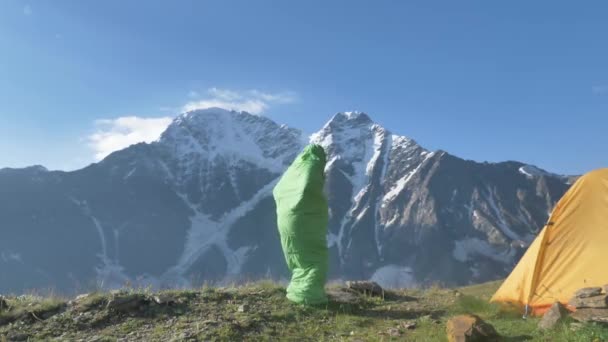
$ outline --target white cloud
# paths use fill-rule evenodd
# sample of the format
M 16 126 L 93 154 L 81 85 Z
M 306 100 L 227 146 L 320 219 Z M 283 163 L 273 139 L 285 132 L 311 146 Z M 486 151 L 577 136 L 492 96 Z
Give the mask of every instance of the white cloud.
M 278 104 L 284 104 L 294 102 L 297 96 L 292 92 L 274 93 L 265 93 L 258 90 L 252 90 L 241 92 L 226 89 L 222 89 L 213 87 L 207 90 L 208 98 L 188 102 L 182 107 L 182 111 L 186 112 L 199 109 L 203 109 L 217 107 L 229 110 L 244 111 L 254 114 L 260 114 L 267 110 L 271 105 Z
M 595 95 L 603 95 L 608 94 L 608 85 L 598 85 L 592 87 L 592 93 Z
M 96 124 L 98 128 L 96 132 L 89 136 L 89 143 L 95 153 L 95 159 L 99 161 L 111 153 L 115 151 L 123 149 L 133 144 L 141 142 L 151 142 L 157 140 L 163 132 L 172 121 L 172 117 L 149 118 L 145 118 L 134 116 L 127 116 L 109 120 L 98 120 Z
M 242 100 L 243 96 L 237 92 L 225 89 L 221 89 L 214 87 L 207 90 L 208 94 L 212 96 L 214 98 L 220 99 L 226 101 L 231 101 Z
M 32 13 L 32 9 L 30 5 L 28 4 L 23 7 L 23 14 L 27 16 L 31 15 Z
M 295 102 L 297 98 L 295 93 L 291 92 L 285 92 L 273 94 L 268 93 L 264 93 L 257 90 L 252 90 L 248 92 L 253 96 L 261 99 L 268 102 L 283 103 L 290 103 Z

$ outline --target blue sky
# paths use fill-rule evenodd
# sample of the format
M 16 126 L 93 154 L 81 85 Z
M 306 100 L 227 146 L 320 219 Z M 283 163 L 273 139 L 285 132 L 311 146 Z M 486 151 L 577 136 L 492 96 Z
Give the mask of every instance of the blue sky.
M 0 3 L 0 167 L 42 164 L 52 169 L 77 169 L 132 140 L 150 140 L 167 121 L 184 108 L 217 104 L 251 110 L 312 134 L 337 111 L 361 110 L 396 133 L 410 136 L 429 149 L 442 149 L 463 158 L 484 161 L 520 160 L 560 173 L 579 173 L 607 165 L 608 127 L 608 19 L 608 3 L 599 1 L 574 2 L 570 1 L 308 1 L 207 0 L 193 1 L 31 1 L 5 0 Z

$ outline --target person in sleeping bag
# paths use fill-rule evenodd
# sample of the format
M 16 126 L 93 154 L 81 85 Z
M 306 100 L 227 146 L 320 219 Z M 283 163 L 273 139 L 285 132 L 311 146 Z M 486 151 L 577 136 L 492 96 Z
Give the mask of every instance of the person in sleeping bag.
M 307 145 L 283 175 L 273 190 L 273 196 L 276 204 L 278 229 L 285 259 L 292 274 L 291 280 L 287 290 L 287 298 L 293 302 L 312 305 L 327 303 L 327 297 L 324 288 L 328 271 L 328 249 L 326 240 L 328 220 L 328 207 L 327 200 L 323 192 L 325 179 L 324 172 L 326 161 L 326 153 L 322 147 L 315 144 Z

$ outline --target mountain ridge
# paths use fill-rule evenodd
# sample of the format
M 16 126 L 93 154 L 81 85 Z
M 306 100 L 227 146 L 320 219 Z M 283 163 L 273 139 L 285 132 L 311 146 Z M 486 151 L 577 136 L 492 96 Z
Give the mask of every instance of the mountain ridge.
M 278 240 L 271 190 L 283 171 L 306 143 L 319 143 L 328 153 L 326 192 L 330 205 L 329 240 L 331 278 L 372 278 L 389 287 L 406 287 L 438 282 L 458 285 L 495 279 L 506 274 L 542 226 L 554 204 L 569 185 L 567 178 L 518 162 L 485 163 L 463 160 L 444 151 L 428 151 L 411 138 L 394 134 L 361 112 L 337 113 L 317 132 L 306 138 L 301 131 L 278 124 L 268 118 L 241 112 L 211 109 L 182 114 L 175 119 L 157 141 L 149 144 L 140 143 L 113 153 L 100 162 L 73 172 L 59 172 L 33 168 L 0 172 L 0 186 L 5 186 L 14 197 L 0 195 L 0 213 L 8 222 L 2 232 L 5 238 L 0 244 L 0 253 L 20 257 L 0 259 L 0 270 L 20 275 L 0 286 L 0 291 L 48 285 L 72 291 L 89 281 L 105 287 L 118 287 L 126 282 L 148 284 L 158 287 L 187 287 L 200 283 L 266 277 L 284 280 L 288 275 Z M 44 247 L 42 236 L 60 249 Z M 23 236 L 26 232 L 34 237 L 31 247 Z M 69 260 L 77 260 L 75 267 L 65 263 Z

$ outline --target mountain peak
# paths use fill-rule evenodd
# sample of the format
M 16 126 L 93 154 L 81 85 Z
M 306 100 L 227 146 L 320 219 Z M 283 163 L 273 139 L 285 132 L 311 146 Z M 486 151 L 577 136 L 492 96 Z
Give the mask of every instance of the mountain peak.
M 366 113 L 357 111 L 350 111 L 346 112 L 340 112 L 336 114 L 331 118 L 327 125 L 338 125 L 336 124 L 342 125 L 347 122 L 351 124 L 365 125 L 374 124 L 373 120 L 369 117 Z
M 318 143 L 324 146 L 330 144 L 330 141 L 325 141 L 333 137 L 347 135 L 349 138 L 358 139 L 363 135 L 367 135 L 371 130 L 380 130 L 385 131 L 385 129 L 377 124 L 365 113 L 356 111 L 351 112 L 340 112 L 336 114 L 324 125 L 322 129 L 315 133 L 310 138 L 311 142 Z
M 185 163 L 190 163 L 193 157 L 201 157 L 210 161 L 220 158 L 223 162 L 240 160 L 244 160 L 270 169 L 279 172 L 287 161 L 301 148 L 301 132 L 283 125 L 279 125 L 267 117 L 255 115 L 245 112 L 231 111 L 219 108 L 211 108 L 184 113 L 176 118 L 163 134 L 158 142 Z
M 197 120 L 220 116 L 230 116 L 235 114 L 239 112 L 234 111 L 230 111 L 222 108 L 216 107 L 211 107 L 213 108 L 200 109 L 189 111 L 181 114 L 174 120 L 173 124 L 179 124 L 185 122 L 197 121 Z

